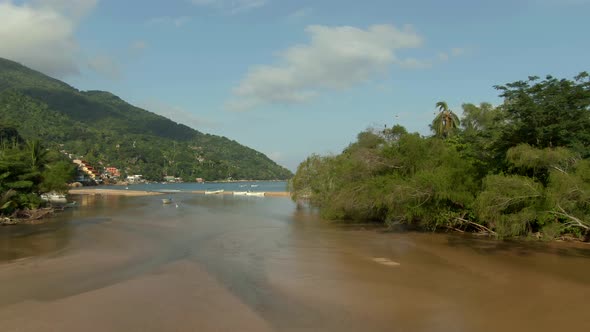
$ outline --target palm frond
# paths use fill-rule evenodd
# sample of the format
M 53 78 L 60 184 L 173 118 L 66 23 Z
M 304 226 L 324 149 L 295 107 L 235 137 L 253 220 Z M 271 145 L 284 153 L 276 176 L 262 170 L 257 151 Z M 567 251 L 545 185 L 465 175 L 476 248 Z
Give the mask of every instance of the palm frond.
M 436 103 L 436 107 L 442 112 L 450 110 L 449 109 L 447 103 L 444 101 L 440 101 Z

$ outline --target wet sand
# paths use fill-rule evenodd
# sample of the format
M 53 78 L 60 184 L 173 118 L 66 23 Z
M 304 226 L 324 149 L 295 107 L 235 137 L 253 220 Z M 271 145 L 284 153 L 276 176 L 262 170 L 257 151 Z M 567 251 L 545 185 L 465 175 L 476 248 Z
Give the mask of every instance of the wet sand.
M 2 331 L 272 331 L 270 327 L 247 306 L 241 302 L 201 268 L 187 261 L 179 261 L 154 270 L 149 274 L 69 296 L 57 298 L 35 298 L 0 309 L 0 322 L 2 322 Z M 71 264 L 80 264 L 83 268 L 88 268 L 87 258 L 103 264 L 117 262 L 121 258 L 113 257 L 80 255 L 74 259 L 63 261 L 46 261 L 39 264 L 31 271 L 22 266 L 3 267 L 3 274 L 12 273 L 19 275 L 41 271 L 46 273 L 50 271 L 54 274 L 70 270 Z
M 287 197 L 268 200 L 222 195 L 176 194 L 179 208 L 161 204 L 160 197 L 82 196 L 82 208 L 64 213 L 61 219 L 38 228 L 23 226 L 0 228 L 0 319 L 2 331 L 427 331 L 525 331 L 590 330 L 587 301 L 590 295 L 590 248 L 585 244 L 553 243 L 501 242 L 452 234 L 384 233 L 324 222 L 312 211 L 297 208 Z

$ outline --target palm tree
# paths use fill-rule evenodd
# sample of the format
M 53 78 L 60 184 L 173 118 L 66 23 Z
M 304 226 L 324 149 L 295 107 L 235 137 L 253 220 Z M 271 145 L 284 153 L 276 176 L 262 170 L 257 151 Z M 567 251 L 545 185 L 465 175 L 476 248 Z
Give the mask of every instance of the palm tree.
M 41 144 L 39 140 L 26 140 L 26 146 L 25 150 L 30 163 L 30 166 L 33 171 L 38 171 L 42 169 L 44 165 L 48 162 L 48 152 Z
M 435 133 L 436 136 L 445 138 L 451 136 L 455 130 L 459 127 L 460 123 L 459 117 L 452 111 L 448 107 L 447 103 L 443 101 L 436 102 L 436 106 L 439 110 L 439 112 L 434 119 L 431 124 L 431 128 Z

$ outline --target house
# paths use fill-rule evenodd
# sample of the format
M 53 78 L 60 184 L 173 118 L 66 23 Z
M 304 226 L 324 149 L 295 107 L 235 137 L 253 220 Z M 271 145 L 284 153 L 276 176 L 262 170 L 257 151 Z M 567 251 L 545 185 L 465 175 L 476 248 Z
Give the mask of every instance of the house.
M 120 171 L 115 167 L 106 167 L 105 170 L 107 176 L 114 177 L 120 177 Z
M 168 176 L 164 176 L 164 181 L 172 183 L 178 183 L 182 182 L 182 179 L 180 177 Z
M 88 162 L 84 160 L 77 159 L 72 161 L 78 166 L 78 171 L 83 173 L 86 176 L 93 180 L 98 180 L 100 175 L 99 171 L 92 167 Z
M 125 179 L 130 183 L 136 183 L 143 182 L 143 176 L 141 175 L 130 175 Z

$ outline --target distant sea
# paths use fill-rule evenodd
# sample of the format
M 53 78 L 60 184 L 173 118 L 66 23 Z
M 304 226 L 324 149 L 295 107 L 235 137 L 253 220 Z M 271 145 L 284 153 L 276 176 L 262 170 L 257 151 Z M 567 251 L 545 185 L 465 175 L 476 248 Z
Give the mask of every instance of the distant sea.
M 287 186 L 287 182 L 283 181 L 253 181 L 251 182 L 226 182 L 186 183 L 168 183 L 132 184 L 128 185 L 129 190 L 151 191 L 168 192 L 189 192 L 194 191 L 217 190 L 222 189 L 226 191 L 242 191 L 265 192 L 283 192 L 288 191 Z M 126 190 L 126 186 L 113 185 L 106 186 L 100 186 L 97 188 L 106 189 Z

